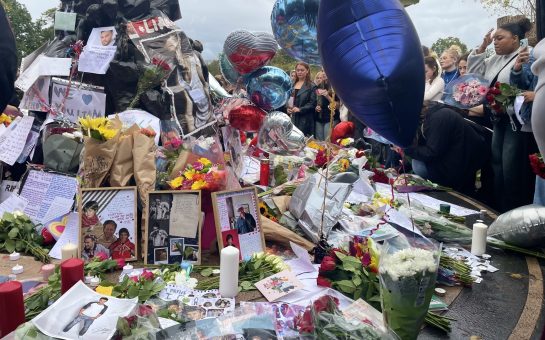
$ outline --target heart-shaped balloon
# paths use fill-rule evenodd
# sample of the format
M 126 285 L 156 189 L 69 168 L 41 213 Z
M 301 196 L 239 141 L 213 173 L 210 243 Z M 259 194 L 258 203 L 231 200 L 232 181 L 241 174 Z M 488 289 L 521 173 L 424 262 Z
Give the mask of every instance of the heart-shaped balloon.
M 319 65 L 321 61 L 318 48 L 317 37 L 317 23 L 318 11 L 320 0 L 277 0 L 273 8 L 271 15 L 271 24 L 273 33 L 280 46 L 292 57 L 310 64 Z
M 292 83 L 288 74 L 279 68 L 271 66 L 265 66 L 256 71 L 248 76 L 247 91 L 253 103 L 263 109 L 268 111 L 277 109 L 285 105 L 289 99 L 292 91 Z
M 525 248 L 529 248 L 541 246 L 545 240 L 545 207 L 533 204 L 520 207 L 509 211 L 499 216 L 490 226 L 487 232 L 488 236 L 494 237 L 513 245 Z
M 243 105 L 233 109 L 229 113 L 229 121 L 230 125 L 242 131 L 247 132 L 257 132 L 261 126 L 262 122 L 266 115 L 266 112 L 255 106 L 251 105 Z
M 252 103 L 249 99 L 237 97 L 228 97 L 230 98 L 225 98 L 220 101 L 214 108 L 214 115 L 218 116 L 222 116 L 226 122 L 229 118 L 229 112 L 234 109 L 243 105 L 252 105 Z
M 355 128 L 355 124 L 353 122 L 345 121 L 346 122 L 341 122 L 336 125 L 333 129 L 331 135 L 331 142 L 333 143 L 337 143 L 339 139 L 349 138 L 353 137 Z
M 324 69 L 332 86 L 347 107 L 353 114 L 378 133 L 395 144 L 401 146 L 409 146 L 415 137 L 424 95 L 424 64 L 420 41 L 410 18 L 398 0 L 367 0 L 363 1 L 343 0 L 321 1 L 318 16 L 318 43 Z
M 299 129 L 294 126 L 289 116 L 282 112 L 275 111 L 270 113 L 265 117 L 258 136 L 258 146 L 260 149 L 269 153 L 281 155 L 299 154 L 305 145 L 305 136 Z
M 272 34 L 264 32 L 250 32 L 246 30 L 237 30 L 228 35 L 224 44 L 224 52 L 236 71 L 243 75 L 250 73 L 260 68 L 268 63 L 274 56 L 278 48 L 278 45 Z

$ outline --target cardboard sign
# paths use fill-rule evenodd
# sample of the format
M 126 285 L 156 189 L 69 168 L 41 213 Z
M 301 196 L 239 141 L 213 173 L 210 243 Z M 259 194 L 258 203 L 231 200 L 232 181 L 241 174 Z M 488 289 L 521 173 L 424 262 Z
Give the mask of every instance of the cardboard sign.
M 31 87 L 27 92 L 25 92 L 22 100 L 19 106 L 20 109 L 24 109 L 34 111 L 48 112 L 50 103 L 49 98 L 50 77 L 44 76 L 46 77 L 40 77 Z
M 105 117 L 106 98 L 106 94 L 94 90 L 85 86 L 78 86 L 77 84 L 73 84 L 68 92 L 68 96 L 66 96 L 68 86 L 54 79 L 51 94 L 51 104 L 52 108 L 66 119 L 72 122 L 76 123 L 80 117 L 84 117 L 88 116 L 95 117 Z

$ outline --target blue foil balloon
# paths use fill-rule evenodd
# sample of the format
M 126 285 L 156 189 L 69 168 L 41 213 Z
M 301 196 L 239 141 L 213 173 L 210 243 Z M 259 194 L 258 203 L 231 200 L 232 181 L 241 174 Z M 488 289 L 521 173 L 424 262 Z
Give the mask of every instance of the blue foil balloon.
M 403 147 L 409 146 L 415 136 L 423 101 L 425 80 L 423 56 L 419 39 L 411 20 L 398 0 L 323 0 L 320 4 L 318 19 L 318 42 L 324 69 L 333 87 L 349 110 L 367 125 L 391 142 Z
M 221 53 L 219 59 L 220 72 L 227 81 L 232 84 L 237 84 L 238 80 L 242 77 L 234 68 L 224 53 Z
M 271 24 L 273 33 L 279 45 L 292 57 L 298 60 L 311 64 L 320 65 L 321 63 L 317 40 L 317 19 L 320 0 L 277 0 L 273 8 L 271 15 Z
M 289 75 L 279 68 L 270 66 L 265 66 L 250 74 L 247 79 L 247 91 L 249 96 L 253 103 L 262 109 L 268 111 L 278 109 L 286 104 L 292 92 L 292 83 Z

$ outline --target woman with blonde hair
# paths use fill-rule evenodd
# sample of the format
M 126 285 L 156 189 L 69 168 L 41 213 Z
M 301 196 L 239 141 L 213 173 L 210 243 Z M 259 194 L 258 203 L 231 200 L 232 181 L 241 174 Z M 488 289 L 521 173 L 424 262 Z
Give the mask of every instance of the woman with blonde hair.
M 443 71 L 441 76 L 445 83 L 447 84 L 456 79 L 460 76 L 458 69 L 458 62 L 461 56 L 462 52 L 460 47 L 456 45 L 453 45 L 442 53 L 439 59 L 440 64 Z

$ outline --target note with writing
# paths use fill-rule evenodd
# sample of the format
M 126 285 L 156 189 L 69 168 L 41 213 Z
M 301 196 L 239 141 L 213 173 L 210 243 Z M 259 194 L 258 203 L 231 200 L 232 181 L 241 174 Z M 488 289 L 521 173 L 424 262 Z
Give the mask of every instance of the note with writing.
M 52 249 L 50 250 L 49 255 L 53 258 L 57 259 L 61 259 L 62 255 L 61 250 L 64 245 L 69 243 L 74 244 L 79 244 L 79 224 L 78 213 L 72 211 L 68 216 L 66 224 L 63 232 L 57 241 Z
M 13 194 L 0 204 L 0 217 L 2 217 L 3 216 L 5 212 L 12 213 L 16 211 L 18 211 L 22 212 L 28 204 L 28 201 L 24 198 L 14 193 Z
M 32 127 L 28 135 L 22 152 L 17 160 L 17 163 L 23 164 L 34 150 L 37 143 L 39 137 L 42 124 L 39 120 L 35 120 L 32 125 Z
M 51 107 L 63 115 L 64 118 L 74 123 L 78 123 L 78 118 L 87 116 L 96 117 L 105 117 L 106 94 L 81 87 L 72 85 L 69 90 L 67 85 L 55 82 L 54 79 L 51 94 Z
M 12 165 L 16 162 L 25 147 L 27 138 L 34 122 L 34 117 L 28 116 L 18 117 L 8 128 L 9 130 L 4 133 L 0 138 L 0 150 L 3 150 L 0 154 L 0 160 L 7 164 Z
M 39 55 L 24 71 L 15 82 L 15 86 L 25 92 L 27 92 L 33 84 L 37 81 L 40 76 L 69 76 L 71 67 L 72 59 L 70 58 L 59 58 L 47 57 L 44 55 Z
M 41 223 L 46 215 L 54 199 L 58 196 L 67 199 L 73 199 L 78 189 L 78 184 L 76 178 L 60 174 L 46 172 L 32 169 L 29 173 L 23 185 L 21 192 L 21 196 L 27 199 L 29 203 L 24 212 L 35 222 Z
M 56 196 L 51 203 L 47 212 L 42 220 L 44 222 L 48 222 L 65 215 L 69 213 L 74 203 L 74 199 L 68 199 L 58 196 Z
M 114 58 L 115 54 L 118 48 L 114 46 L 86 46 L 80 57 L 78 64 L 78 72 L 85 72 L 97 74 L 105 74 L 109 67 L 110 63 Z
M 175 236 L 187 238 L 196 238 L 198 229 L 200 213 L 200 208 L 198 195 L 190 194 L 174 194 L 171 209 L 169 233 L 171 236 Z
M 17 192 L 17 191 L 19 187 L 19 183 L 20 182 L 16 181 L 3 180 L 0 185 L 0 203 L 1 203 L 7 199 L 13 192 Z
M 23 109 L 35 111 L 47 112 L 49 108 L 49 97 L 50 77 L 45 76 L 43 77 L 39 77 L 37 81 L 33 84 L 29 90 L 24 93 L 23 97 L 19 106 L 20 109 Z

